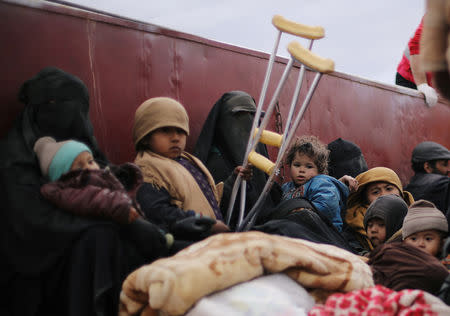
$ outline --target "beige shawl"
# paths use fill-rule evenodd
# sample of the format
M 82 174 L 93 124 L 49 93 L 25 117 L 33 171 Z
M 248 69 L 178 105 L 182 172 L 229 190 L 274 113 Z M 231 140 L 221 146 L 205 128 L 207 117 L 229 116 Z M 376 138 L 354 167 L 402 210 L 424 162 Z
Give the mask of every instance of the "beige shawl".
M 157 187 L 166 189 L 172 197 L 172 203 L 185 211 L 192 210 L 203 215 L 216 219 L 213 209 L 194 178 L 186 168 L 174 160 L 162 156 L 148 151 L 143 152 L 139 152 L 135 160 L 135 164 L 141 168 L 144 178 L 144 182 L 150 183 Z M 199 159 L 185 152 L 182 155 L 199 167 L 201 171 L 205 174 L 219 204 L 223 189 L 223 182 L 215 185 L 214 180 L 208 170 Z

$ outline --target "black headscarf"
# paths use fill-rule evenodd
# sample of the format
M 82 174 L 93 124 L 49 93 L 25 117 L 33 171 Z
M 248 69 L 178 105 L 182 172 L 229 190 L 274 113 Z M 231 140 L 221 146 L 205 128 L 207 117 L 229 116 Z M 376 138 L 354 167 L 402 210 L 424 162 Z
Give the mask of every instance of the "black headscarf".
M 328 167 L 329 175 L 334 177 L 338 179 L 345 175 L 349 175 L 355 177 L 359 174 L 368 170 L 367 164 L 362 153 L 360 148 L 352 142 L 346 140 L 339 138 L 328 144 L 328 149 L 330 150 L 329 163 Z
M 68 139 L 72 139 L 80 141 L 88 145 L 92 151 L 96 160 L 99 160 L 101 164 L 106 164 L 106 159 L 99 149 L 97 142 L 94 136 L 92 124 L 89 118 L 89 96 L 88 91 L 85 85 L 80 79 L 57 68 L 51 67 L 47 67 L 42 70 L 34 77 L 27 81 L 21 86 L 18 97 L 20 101 L 26 105 L 22 115 L 22 131 L 26 145 L 32 148 L 37 138 L 44 136 L 52 136 L 58 141 Z
M 211 110 L 203 126 L 194 150 L 194 155 L 207 165 L 216 182 L 223 181 L 228 177 L 235 167 L 242 164 L 252 123 L 256 109 L 255 102 L 251 96 L 244 92 L 240 91 L 232 91 L 224 94 L 215 104 Z M 256 149 L 261 153 L 267 155 L 267 150 L 263 144 L 259 144 Z

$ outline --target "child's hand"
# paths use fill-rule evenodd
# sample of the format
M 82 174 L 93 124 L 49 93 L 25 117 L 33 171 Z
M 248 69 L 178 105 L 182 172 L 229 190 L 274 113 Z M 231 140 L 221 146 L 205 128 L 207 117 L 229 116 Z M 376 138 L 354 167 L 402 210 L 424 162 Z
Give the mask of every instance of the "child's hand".
M 239 174 L 242 179 L 247 181 L 251 179 L 253 175 L 252 167 L 253 167 L 250 163 L 245 167 L 241 166 L 237 166 L 234 171 L 235 174 Z
M 359 186 L 359 185 L 358 181 L 354 178 L 348 175 L 345 175 L 338 180 L 342 182 L 349 187 L 350 193 L 356 192 Z
M 229 232 L 231 231 L 229 227 L 224 223 L 223 222 L 218 220 L 213 226 L 212 225 L 211 232 L 212 234 L 216 234 L 220 233 Z

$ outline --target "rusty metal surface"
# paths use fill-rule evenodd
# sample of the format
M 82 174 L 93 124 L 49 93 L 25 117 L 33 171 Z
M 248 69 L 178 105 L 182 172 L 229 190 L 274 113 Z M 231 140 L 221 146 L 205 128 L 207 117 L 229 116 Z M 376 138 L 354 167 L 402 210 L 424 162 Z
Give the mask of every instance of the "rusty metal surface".
M 114 163 L 133 160 L 134 154 L 131 138 L 131 129 L 135 109 L 150 96 L 171 96 L 181 101 L 186 107 L 190 116 L 191 135 L 186 149 L 192 149 L 210 108 L 223 93 L 232 90 L 243 90 L 258 99 L 268 59 L 267 54 L 212 41 L 148 24 L 108 16 L 41 1 L 0 1 L 1 84 L 0 97 L 1 104 L 0 135 L 4 135 L 23 106 L 15 99 L 21 83 L 46 66 L 56 66 L 81 78 L 89 88 L 91 99 L 91 116 L 100 146 Z M 412 149 L 421 140 L 434 140 L 450 148 L 450 105 L 441 101 L 435 108 L 427 108 L 421 95 L 416 91 L 374 82 L 340 73 L 323 76 L 301 123 L 297 133 L 318 135 L 323 142 L 327 143 L 339 137 L 353 141 L 361 147 L 369 166 L 386 166 L 394 169 L 405 184 L 412 173 L 409 162 Z M 286 116 L 296 78 L 297 68 L 289 79 L 280 101 L 282 116 Z M 278 57 L 274 70 L 274 82 L 280 78 L 286 61 Z M 301 98 L 312 81 L 313 75 L 307 72 L 307 84 L 303 85 Z M 269 86 L 268 97 L 273 93 L 275 82 Z

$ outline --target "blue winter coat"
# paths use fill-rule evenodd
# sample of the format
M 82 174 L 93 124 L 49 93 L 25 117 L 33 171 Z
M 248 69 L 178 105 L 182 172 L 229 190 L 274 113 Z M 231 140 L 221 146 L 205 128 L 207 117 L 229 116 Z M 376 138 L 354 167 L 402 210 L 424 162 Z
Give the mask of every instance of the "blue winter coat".
M 309 200 L 317 209 L 328 217 L 339 231 L 342 231 L 343 222 L 341 216 L 341 210 L 346 210 L 346 201 L 349 194 L 349 190 L 346 185 L 331 176 L 320 174 L 311 179 L 303 185 L 303 192 L 297 187 L 295 185 L 292 181 L 285 183 L 282 187 L 283 195 L 282 199 L 285 200 L 293 198 L 292 194 L 295 190 L 302 194 L 296 196 L 301 196 Z

